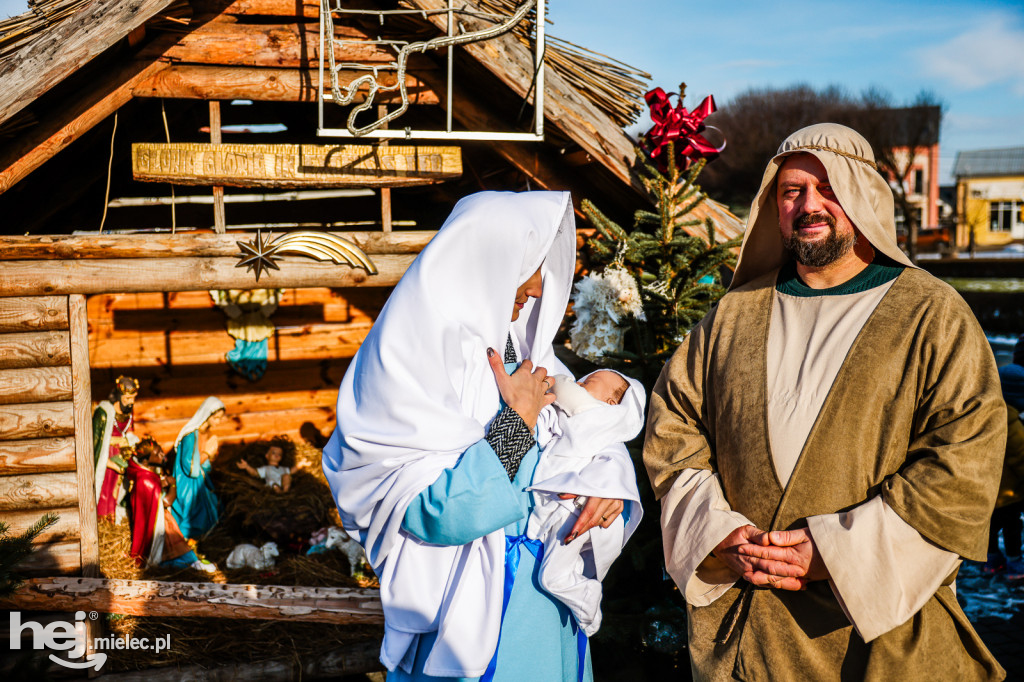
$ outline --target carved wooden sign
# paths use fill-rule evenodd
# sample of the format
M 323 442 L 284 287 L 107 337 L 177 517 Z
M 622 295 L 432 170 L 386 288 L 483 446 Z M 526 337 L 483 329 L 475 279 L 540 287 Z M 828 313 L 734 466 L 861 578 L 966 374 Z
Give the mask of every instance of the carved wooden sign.
M 133 176 L 136 180 L 187 185 L 224 185 L 240 187 L 289 188 L 302 187 L 385 187 L 429 184 L 460 176 L 462 172 L 461 148 L 452 146 L 242 144 L 178 143 L 165 144 L 137 143 L 132 145 Z

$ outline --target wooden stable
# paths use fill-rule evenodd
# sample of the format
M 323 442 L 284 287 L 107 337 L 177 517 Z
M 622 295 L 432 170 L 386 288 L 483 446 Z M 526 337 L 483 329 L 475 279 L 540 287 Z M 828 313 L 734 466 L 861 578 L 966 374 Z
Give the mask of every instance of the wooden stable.
M 372 590 L 337 593 L 309 588 L 108 581 L 98 578 L 91 414 L 121 374 L 141 381 L 135 412 L 137 435 L 152 435 L 167 448 L 206 395 L 225 401 L 229 419 L 216 430 L 222 442 L 247 442 L 278 434 L 320 442 L 334 427 L 337 386 L 393 287 L 460 197 L 481 190 L 571 190 L 575 205 L 587 197 L 621 223 L 651 202 L 632 172 L 635 148 L 623 129 L 641 113 L 646 74 L 553 38 L 544 51 L 543 141 L 480 140 L 436 142 L 340 140 L 316 136 L 320 2 L 303 0 L 41 0 L 36 12 L 0 23 L 0 287 L 0 515 L 17 533 L 49 510 L 58 511 L 61 521 L 38 539 L 40 549 L 25 567 L 36 578 L 3 605 L 9 608 L 261 618 L 305 617 L 326 622 L 380 622 L 379 602 Z M 457 131 L 522 131 L 533 114 L 535 77 L 532 27 L 493 38 L 448 52 L 413 54 L 404 76 L 410 107 L 392 127 L 436 129 L 449 117 Z M 388 39 L 426 40 L 446 32 L 446 0 L 402 0 L 409 12 L 386 26 L 372 12 L 397 3 L 356 0 L 344 5 L 367 12 L 336 20 L 332 51 L 338 63 L 363 65 L 338 72 L 342 87 L 372 69 L 384 86 L 396 83 Z M 269 340 L 267 373 L 253 382 L 232 371 L 224 357 L 234 344 L 211 290 L 282 289 Z M 259 277 L 240 265 L 240 244 L 296 231 L 336 234 L 356 244 L 372 261 L 376 272 L 290 253 Z M 469 32 L 488 25 L 481 15 L 512 12 L 514 0 L 472 0 L 458 25 Z M 697 210 L 714 218 L 721 238 L 739 235 L 743 223 L 710 200 Z M 398 105 L 393 92 L 381 92 L 374 103 L 378 116 Z M 344 127 L 346 109 L 329 110 L 326 126 Z M 67 2 L 60 17 L 40 19 L 59 2 Z M 450 68 L 460 77 L 450 89 L 445 75 Z
M 30 558 L 24 568 L 37 573 L 98 575 L 98 552 L 92 453 L 92 426 L 88 348 L 88 327 L 84 295 L 0 297 L 0 472 L 0 514 L 14 532 L 23 532 L 47 512 L 59 513 L 62 521 L 36 540 L 42 545 Z

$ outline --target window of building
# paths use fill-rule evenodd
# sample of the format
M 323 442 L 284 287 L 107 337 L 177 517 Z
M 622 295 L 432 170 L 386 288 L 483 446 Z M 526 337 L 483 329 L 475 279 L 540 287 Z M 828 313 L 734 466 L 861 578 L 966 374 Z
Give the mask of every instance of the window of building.
M 923 169 L 914 169 L 912 173 L 913 187 L 913 193 L 920 195 L 924 193 L 924 176 Z
M 997 201 L 990 203 L 990 225 L 989 230 L 992 232 L 1010 232 L 1016 224 L 1022 223 L 1022 209 L 1024 209 L 1024 205 L 1014 201 Z

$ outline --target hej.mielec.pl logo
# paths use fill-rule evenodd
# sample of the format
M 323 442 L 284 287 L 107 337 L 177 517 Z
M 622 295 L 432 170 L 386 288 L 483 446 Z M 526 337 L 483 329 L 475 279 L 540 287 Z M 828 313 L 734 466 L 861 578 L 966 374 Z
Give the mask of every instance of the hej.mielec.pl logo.
M 66 652 L 67 659 L 60 658 L 51 653 L 48 657 L 52 662 L 70 668 L 78 669 L 93 668 L 98 672 L 107 660 L 107 654 L 99 651 L 89 654 L 86 660 L 75 662 L 86 654 L 87 643 L 86 613 L 82 611 L 75 612 L 75 622 L 55 621 L 46 625 L 30 620 L 22 621 L 21 612 L 14 611 L 10 613 L 10 646 L 12 650 L 20 650 L 22 635 L 26 630 L 31 632 L 32 650 L 52 650 Z M 94 637 L 93 644 L 95 649 L 152 649 L 157 653 L 170 648 L 170 634 L 160 637 L 150 638 L 110 637 Z M 92 620 L 99 615 L 94 612 L 88 615 Z

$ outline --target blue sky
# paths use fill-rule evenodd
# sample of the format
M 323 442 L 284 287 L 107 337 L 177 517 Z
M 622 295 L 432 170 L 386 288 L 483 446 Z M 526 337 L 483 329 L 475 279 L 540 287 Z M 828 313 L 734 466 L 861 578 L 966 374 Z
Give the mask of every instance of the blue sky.
M 695 105 L 707 94 L 713 94 L 720 105 L 747 88 L 807 83 L 817 87 L 837 83 L 855 94 L 873 85 L 890 92 L 897 102 L 909 101 L 922 89 L 935 93 L 946 105 L 942 128 L 941 182 L 950 182 L 949 173 L 958 150 L 1024 146 L 1024 3 L 1007 1 L 922 0 L 835 2 L 806 0 L 793 2 L 734 1 L 686 2 L 675 0 L 549 0 L 550 33 L 632 64 L 652 74 L 652 83 L 672 92 L 682 80 L 688 84 L 686 105 Z M 25 11 L 25 0 L 0 0 L 0 18 Z
M 945 105 L 941 136 L 940 182 L 947 183 L 957 150 L 1024 146 L 1024 3 L 935 0 L 832 2 L 816 1 L 764 2 L 723 0 L 697 3 L 666 0 L 550 0 L 551 33 L 611 56 L 652 73 L 652 84 L 674 92 L 681 80 L 687 83 L 686 105 L 693 106 L 712 93 L 720 105 L 749 87 L 781 87 L 804 82 L 816 87 L 837 84 L 856 94 L 873 85 L 888 91 L 897 102 L 909 102 L 922 89 L 935 93 Z

